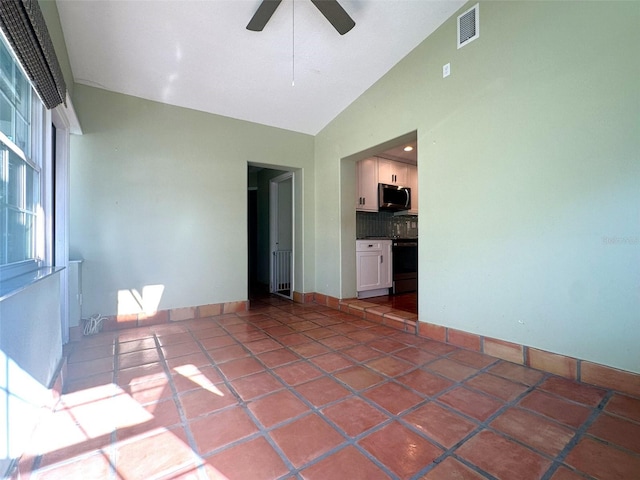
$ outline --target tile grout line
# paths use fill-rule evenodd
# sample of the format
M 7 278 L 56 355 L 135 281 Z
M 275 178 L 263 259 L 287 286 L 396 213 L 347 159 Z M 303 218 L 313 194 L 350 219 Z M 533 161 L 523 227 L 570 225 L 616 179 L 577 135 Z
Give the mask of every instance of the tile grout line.
M 355 447 L 375 464 L 381 468 L 393 478 L 399 478 L 376 458 L 358 444 L 356 437 L 351 437 L 345 433 L 330 419 L 325 416 L 321 410 L 337 404 L 345 400 L 345 397 L 340 398 L 319 407 L 317 407 L 298 392 L 296 387 L 318 380 L 320 378 L 333 378 L 332 372 L 327 372 L 320 369 L 322 374 L 320 376 L 298 385 L 285 385 L 286 389 L 304 403 L 310 408 L 310 412 L 289 419 L 266 429 L 265 433 L 281 428 L 285 426 L 312 414 L 318 415 L 326 422 L 330 424 L 332 428 L 346 440 L 328 451 L 306 463 L 298 469 L 294 467 L 292 471 L 298 473 L 303 470 L 310 467 L 331 455 L 351 445 Z M 311 357 L 301 357 L 297 352 L 293 351 L 293 353 L 299 356 L 301 361 L 316 369 L 317 367 L 310 359 L 329 353 L 339 353 L 336 349 L 328 347 L 331 351 Z M 367 435 L 376 431 L 391 423 L 392 419 L 390 417 L 388 420 L 377 426 L 366 431 Z M 358 392 L 349 385 L 344 384 L 353 396 L 354 395 L 360 398 Z M 273 375 L 279 377 L 277 373 L 273 372 L 271 368 L 265 365 L 265 368 Z M 324 345 L 315 339 L 305 335 L 311 341 Z M 277 338 L 270 335 L 271 338 L 277 341 Z M 337 332 L 335 336 L 344 334 Z M 284 348 L 291 350 L 286 344 Z M 300 332 L 296 332 L 304 335 L 304 331 Z M 263 363 L 258 357 L 257 361 Z M 334 379 L 342 384 L 339 379 Z M 368 399 L 363 399 L 369 404 Z M 364 433 L 358 436 L 364 437 Z M 375 407 L 380 410 L 376 403 Z M 319 329 L 324 327 L 318 325 Z M 281 378 L 281 382 L 286 383 Z M 313 320 L 306 320 L 313 322 Z
M 383 372 L 375 370 L 364 363 L 372 361 L 376 359 L 367 359 L 356 364 L 365 368 L 375 373 L 382 375 L 385 381 L 368 387 L 359 391 L 337 378 L 334 379 L 339 382 L 359 398 L 371 407 L 375 408 L 388 416 L 387 420 L 369 429 L 350 439 L 348 437 L 348 443 L 354 446 L 368 458 L 380 466 L 386 467 L 365 449 L 357 443 L 361 439 L 384 428 L 395 421 L 398 421 L 405 426 L 409 426 L 403 419 L 401 415 L 405 415 L 410 412 L 417 409 L 433 400 L 430 396 L 418 392 L 398 382 L 395 377 L 408 374 L 442 358 L 447 358 L 456 351 L 465 350 L 460 348 L 456 347 L 454 349 L 431 360 L 420 365 L 412 364 L 411 368 L 395 376 L 390 376 Z M 361 395 L 365 392 L 390 382 L 407 388 L 411 391 L 418 394 L 423 400 L 409 409 L 403 411 L 398 414 L 387 413 L 387 411 L 376 403 Z M 474 374 L 460 381 L 456 382 L 448 388 L 443 391 L 439 392 L 439 396 L 459 386 L 463 386 L 463 382 L 478 375 L 497 363 L 500 359 L 495 359 L 494 361 L 480 369 Z M 377 358 L 388 357 L 395 358 L 394 353 L 411 346 L 404 343 L 404 347 L 393 350 L 387 352 L 379 350 L 382 356 Z M 437 442 L 422 433 L 412 428 L 410 430 L 417 433 L 423 438 L 431 443 L 435 444 L 438 448 L 443 448 Z M 329 451 L 312 461 L 305 468 L 322 460 L 335 452 Z M 337 404 L 344 400 L 344 397 L 321 407 L 325 409 L 333 404 Z M 323 415 L 323 419 L 329 422 L 336 429 L 341 433 L 341 429 L 329 419 Z M 373 339 L 367 342 L 360 342 L 355 345 L 362 345 L 371 347 L 367 344 L 381 339 Z M 340 354 L 340 350 L 332 349 L 332 353 Z M 310 358 L 303 359 L 308 363 L 312 363 Z M 437 375 L 449 379 L 436 372 L 432 372 Z M 331 372 L 330 378 L 334 377 L 335 372 Z M 340 448 L 336 447 L 340 451 L 343 447 L 341 443 Z M 318 340 L 309 337 L 313 342 Z M 318 407 L 318 413 L 322 415 L 320 411 L 320 407 Z M 348 334 L 340 333 L 339 334 L 348 336 Z M 474 424 L 477 420 L 478 419 L 474 419 Z M 481 394 L 486 396 L 485 392 Z M 402 343 L 399 339 L 398 343 Z M 407 362 L 403 358 L 402 361 Z
M 110 442 L 108 448 L 108 452 L 107 456 L 110 468 L 110 476 L 111 480 L 115 480 L 118 478 L 117 461 L 117 428 L 114 427 L 110 433 Z M 114 344 L 113 352 L 114 352 L 113 370 L 112 383 L 116 388 L 110 398 L 113 399 L 116 395 L 119 367 L 120 343 L 119 336 L 115 335 L 113 340 Z
M 363 393 L 390 382 L 400 385 L 395 379 L 396 376 L 407 374 L 420 368 L 418 365 L 408 362 L 413 367 L 394 377 L 380 371 L 375 370 L 364 362 L 370 362 L 378 358 L 389 357 L 394 358 L 393 353 L 402 349 L 406 348 L 411 345 L 404 344 L 404 347 L 387 352 L 378 350 L 382 355 L 373 359 L 366 359 L 362 361 L 356 361 L 355 366 L 360 366 L 374 373 L 382 375 L 385 380 L 369 386 L 364 389 L 358 390 L 340 379 L 335 377 L 335 373 L 351 367 L 346 367 L 343 369 L 332 372 L 328 372 L 328 377 L 333 379 L 349 390 L 353 396 L 363 401 L 368 405 L 384 414 L 388 418 L 379 424 L 353 437 L 347 436 L 347 445 L 352 445 L 366 457 L 388 474 L 393 478 L 399 478 L 385 465 L 358 443 L 362 439 L 384 428 L 400 418 L 399 414 L 395 414 L 388 412 L 384 408 L 368 398 L 363 396 Z M 344 401 L 344 397 L 319 407 L 313 407 L 322 418 L 333 426 L 342 435 L 342 429 L 322 413 L 321 409 L 325 409 Z M 335 453 L 333 450 L 339 451 L 346 447 L 341 443 L 340 445 L 322 455 L 315 459 L 303 468 L 307 468 L 314 464 Z M 381 339 L 377 338 L 366 342 L 359 342 L 352 347 L 360 345 L 375 349 L 367 344 Z M 419 402 L 414 408 L 418 408 L 424 401 L 424 395 L 418 392 L 423 401 Z M 332 351 L 327 353 L 341 354 L 341 350 L 333 348 Z M 302 359 L 306 362 L 312 364 L 311 358 Z M 338 335 L 343 335 L 348 337 L 348 334 L 339 332 Z M 298 392 L 294 392 L 299 396 Z M 431 439 L 426 439 L 433 442 Z
M 58 468 L 62 465 L 71 465 L 76 461 L 78 456 L 82 458 L 89 458 L 95 455 L 100 455 L 104 456 L 109 466 L 109 478 L 114 479 L 117 477 L 115 447 L 114 448 L 115 438 L 115 427 L 109 434 L 109 444 L 105 447 L 83 453 L 65 461 L 58 462 L 40 469 L 40 467 L 44 454 L 38 454 L 33 461 L 31 469 L 31 473 L 34 479 L 38 478 L 40 474 Z M 117 335 L 113 340 L 113 369 L 111 377 L 111 384 L 116 385 L 116 377 L 118 362 L 118 346 Z M 69 413 L 74 420 L 76 426 L 86 435 L 86 433 L 71 411 Z M 104 398 L 103 400 L 116 398 L 117 393 L 115 389 L 109 396 Z M 89 376 L 80 378 L 89 378 Z
M 268 433 L 268 430 L 261 424 L 248 407 L 247 403 L 233 386 L 232 382 L 219 367 L 219 363 L 215 361 L 209 351 L 206 350 L 199 340 L 196 340 L 213 367 L 215 368 L 226 387 L 233 393 L 236 398 L 236 403 L 249 417 L 258 430 L 258 432 L 249 436 L 231 442 L 209 452 L 206 458 L 210 457 L 235 446 L 240 445 L 261 437 L 271 446 L 290 471 L 282 476 L 288 477 L 295 468 L 288 458 L 271 437 Z M 241 358 L 253 358 L 261 364 L 266 370 L 268 367 L 259 358 L 244 345 L 244 342 L 238 343 L 250 356 Z M 237 340 L 233 333 L 227 330 L 224 325 L 218 324 L 227 334 Z M 210 412 L 208 415 L 222 411 L 231 409 L 232 405 L 230 405 L 214 412 Z M 275 378 L 286 388 L 286 384 L 276 376 Z M 254 374 L 250 374 L 239 377 L 235 380 L 252 375 Z M 278 427 L 284 426 L 278 423 Z
M 185 421 L 184 413 L 182 411 L 181 406 L 179 402 L 177 402 L 177 407 L 179 408 L 183 418 L 182 419 L 184 424 L 188 426 L 188 422 Z M 162 358 L 163 363 L 163 367 L 166 375 L 167 369 L 166 359 Z M 172 389 L 174 397 L 174 401 L 177 398 L 175 386 Z M 256 355 L 249 351 L 248 353 L 259 361 L 260 360 Z M 223 328 L 223 330 L 233 337 L 233 333 Z M 227 386 L 231 387 L 231 391 L 233 391 L 233 387 L 229 384 L 230 380 L 227 379 Z M 219 376 L 223 379 L 227 377 L 223 374 Z M 243 349 L 248 350 L 241 341 L 240 344 L 245 348 Z M 158 348 L 157 336 L 156 338 L 156 348 Z M 202 351 L 204 350 L 203 346 L 199 345 Z M 114 371 L 114 376 L 117 371 L 117 367 Z M 190 329 L 191 335 L 193 339 L 193 333 Z M 215 361 L 210 363 L 215 366 Z M 172 378 L 170 374 L 168 378 Z M 215 369 L 219 371 L 218 367 Z M 117 351 L 116 353 L 116 359 L 117 357 Z M 160 350 L 161 354 L 163 352 Z M 311 339 L 312 341 L 315 339 Z M 209 357 L 208 352 L 207 355 Z
M 201 349 L 215 368 L 226 387 L 233 393 L 236 398 L 236 403 L 249 417 L 258 430 L 258 432 L 226 444 L 207 453 L 207 458 L 233 447 L 242 444 L 260 437 L 264 438 L 282 459 L 289 470 L 288 474 L 295 469 L 286 456 L 273 441 L 268 434 L 267 429 L 260 423 L 247 406 L 247 403 L 235 389 L 231 381 L 254 375 L 252 374 L 244 375 L 232 380 L 225 375 L 219 367 L 219 363 L 214 360 L 209 351 L 204 348 L 199 339 L 196 339 Z M 229 336 L 233 338 L 244 350 L 249 355 L 241 358 L 252 358 L 257 361 L 266 369 L 269 368 L 244 344 L 249 342 L 238 341 L 234 334 L 223 325 L 216 322 L 221 329 Z M 234 405 L 233 404 L 203 416 L 204 417 L 223 411 L 231 409 Z M 242 318 L 242 323 L 250 325 L 251 323 Z M 285 387 L 286 387 L 279 377 L 274 377 Z M 238 359 L 229 359 L 226 363 Z M 235 323 L 231 325 L 239 325 L 240 323 Z M 287 420 L 295 421 L 292 418 Z M 192 331 L 192 336 L 196 334 Z M 284 425 L 288 422 L 282 422 Z M 299 416 L 293 418 L 298 419 Z
M 592 411 L 590 415 L 576 431 L 571 440 L 567 443 L 563 449 L 555 458 L 541 479 L 542 480 L 549 480 L 552 476 L 564 463 L 564 461 L 569 454 L 582 438 L 584 438 L 588 429 L 602 413 L 606 405 L 615 392 L 608 390 L 603 398 L 599 403 Z
M 350 445 L 356 448 L 368 458 L 380 467 L 393 478 L 398 478 L 384 464 L 357 445 L 356 440 L 348 435 L 331 420 L 322 413 L 322 409 L 328 408 L 345 400 L 346 396 L 327 403 L 319 407 L 316 406 L 309 400 L 297 391 L 297 387 L 317 380 L 321 378 L 326 378 L 338 380 L 333 378 L 332 372 L 327 372 L 320 368 L 321 375 L 306 382 L 296 385 L 286 385 L 287 390 L 309 407 L 311 411 L 270 427 L 265 433 L 281 428 L 285 426 L 312 414 L 318 415 L 321 419 L 330 424 L 333 429 L 346 440 L 328 451 L 306 463 L 299 468 L 294 468 L 295 473 L 298 474 L 303 470 L 310 467 Z M 301 357 L 297 352 L 293 351 L 293 353 L 299 356 L 301 361 L 314 368 L 319 368 L 312 362 L 311 358 L 317 357 L 331 353 L 337 353 L 337 351 L 328 347 L 332 350 L 312 357 Z M 345 385 L 352 395 L 358 395 L 350 386 Z M 322 344 L 315 339 L 305 335 L 312 342 Z M 371 434 L 378 427 L 366 431 Z M 279 377 L 277 373 L 270 371 L 274 376 Z M 385 424 L 389 423 L 391 419 L 382 423 Z M 336 332 L 336 336 L 343 334 Z M 288 346 L 283 346 L 289 350 Z M 382 429 L 382 424 L 378 426 Z M 304 332 L 297 332 L 300 333 L 304 335 Z M 268 366 L 268 370 L 272 370 Z M 285 382 L 281 378 L 281 382 Z M 272 338 L 277 341 L 273 336 Z
M 494 366 L 498 362 L 498 358 L 495 361 L 478 370 L 476 373 L 459 381 L 455 383 L 446 390 L 440 392 L 438 396 L 432 396 L 431 400 L 427 399 L 427 402 L 437 398 L 439 396 L 444 394 L 448 391 L 459 386 L 467 387 L 467 385 L 463 383 L 476 376 L 484 372 L 488 371 L 490 367 Z M 456 349 L 444 354 L 437 358 L 419 365 L 412 364 L 413 368 L 411 368 L 401 374 L 396 376 L 404 375 L 428 365 L 430 363 L 434 362 L 440 358 L 447 358 L 452 355 L 456 351 L 458 351 L 462 349 Z M 360 434 L 360 437 L 364 437 L 366 432 L 366 436 L 382 428 L 390 423 L 394 419 L 390 417 L 388 420 L 379 425 Z M 341 382 L 340 379 L 335 379 L 344 385 L 348 387 L 349 390 L 359 398 L 363 399 L 366 402 L 371 406 L 377 407 L 377 404 L 373 404 L 365 397 L 364 399 L 361 397 L 360 392 L 356 391 L 357 390 L 351 388 L 348 384 L 344 384 L 344 382 Z M 275 374 L 270 367 L 264 365 L 262 361 L 252 351 L 247 352 L 254 358 L 262 364 L 271 375 Z M 311 465 L 319 461 L 335 452 L 329 451 L 319 457 L 309 464 L 303 466 L 306 468 Z M 397 358 L 393 356 L 394 353 L 407 347 L 406 343 L 405 346 L 400 349 L 393 350 L 388 352 L 381 351 L 382 355 L 389 357 Z M 395 379 L 395 377 L 391 377 L 383 372 L 376 371 L 376 373 L 381 373 L 384 377 L 386 382 L 390 381 L 394 381 L 394 383 L 399 383 Z M 514 405 L 518 400 L 518 399 L 524 396 L 534 389 L 535 389 L 535 386 L 531 387 L 521 394 L 521 396 L 516 398 L 512 402 Z M 498 411 L 497 411 L 495 415 L 485 421 L 490 422 L 494 418 L 501 414 L 504 409 L 508 408 L 508 404 L 504 404 L 506 405 Z M 301 359 L 311 366 L 315 367 L 318 365 L 313 364 L 312 360 L 313 356 Z M 342 351 L 333 348 L 326 354 L 332 353 L 340 355 Z M 408 410 L 403 412 L 405 415 L 412 410 L 420 407 L 423 402 L 420 403 Z M 312 337 L 305 335 L 309 338 L 311 342 L 321 343 L 316 339 Z M 270 338 L 277 341 L 278 340 L 276 337 L 269 334 L 265 332 L 268 336 Z M 369 366 L 364 364 L 364 361 L 358 363 L 361 364 L 360 365 L 371 370 Z M 371 385 L 368 389 L 362 391 L 363 392 L 370 389 L 374 388 L 379 385 Z M 538 385 L 547 378 L 543 377 L 539 380 Z M 278 424 L 278 428 L 282 426 L 287 424 L 287 422 L 283 422 L 282 424 Z M 360 342 L 355 345 L 368 345 L 364 342 Z M 345 399 L 339 399 L 332 403 L 338 403 Z M 331 405 L 331 401 L 329 404 L 323 406 L 322 408 L 326 408 Z M 338 335 L 349 335 L 339 331 Z M 485 396 L 488 394 L 485 392 L 477 392 Z M 400 420 L 402 418 L 396 415 L 396 420 Z M 357 437 L 354 438 L 354 443 L 358 441 Z M 227 333 L 233 336 L 232 331 Z M 326 372 L 329 374 L 336 373 L 334 372 Z M 473 368 L 478 368 L 471 365 L 468 365 Z M 319 407 L 317 413 L 321 413 Z M 323 355 L 324 354 L 316 355 L 314 357 Z M 284 348 L 289 348 L 285 344 Z M 489 398 L 494 398 L 491 394 Z M 334 429 L 338 426 L 333 425 Z M 325 373 L 321 376 L 327 376 Z M 419 395 L 422 397 L 425 395 L 421 394 Z M 476 390 L 471 387 L 472 391 Z M 322 328 L 321 324 L 318 328 Z M 434 372 L 439 376 L 438 372 Z M 371 359 L 365 361 L 372 361 Z M 433 439 L 427 438 L 431 441 Z M 304 336 L 304 332 L 299 332 L 302 333 Z M 343 447 L 338 449 L 339 450 L 345 447 Z M 245 350 L 249 350 L 247 347 Z M 328 375 L 331 377 L 334 375 Z M 314 407 L 312 410 L 316 410 Z M 473 437 L 473 434 L 469 435 Z M 340 444 L 341 447 L 344 444 Z M 265 330 L 261 329 L 263 332 Z M 415 392 L 412 388 L 411 390 Z M 329 422 L 332 424 L 334 422 Z M 279 341 L 280 345 L 282 345 Z M 455 361 L 455 359 L 451 359 Z M 447 409 L 449 409 L 447 405 Z M 324 416 L 325 420 L 327 420 Z M 337 431 L 341 432 L 340 430 Z M 296 353 L 298 352 L 293 352 Z M 381 358 L 383 357 L 378 357 Z M 349 367 L 344 367 L 347 368 Z M 312 381 L 314 380 L 309 380 Z
M 489 473 L 479 468 L 479 467 L 456 454 L 456 451 L 469 440 L 484 430 L 490 430 L 505 438 L 505 436 L 502 432 L 497 432 L 488 425 L 510 408 L 513 408 L 521 400 L 538 387 L 546 378 L 545 376 L 541 377 L 534 385 L 530 385 L 526 390 L 509 402 L 505 402 L 502 406 L 484 420 L 477 423 L 478 419 L 473 418 L 446 404 L 437 401 L 441 396 L 457 387 L 465 386 L 463 383 L 487 371 L 489 367 L 493 366 L 498 362 L 493 362 L 476 373 L 440 392 L 433 399 L 438 405 L 443 406 L 452 413 L 463 414 L 463 417 L 471 420 L 478 425 L 470 432 L 449 448 L 430 465 L 426 466 L 417 473 L 420 475 L 425 475 L 448 457 L 452 457 L 485 476 Z M 518 443 L 539 454 L 535 449 L 518 441 Z
M 192 461 L 194 462 L 198 476 L 202 479 L 208 478 L 204 472 L 204 462 L 196 447 L 195 439 L 192 432 L 187 418 L 179 398 L 178 392 L 173 380 L 173 376 L 170 369 L 163 351 L 161 341 L 155 332 L 152 333 L 158 354 L 160 363 L 167 378 L 167 382 L 172 394 L 171 399 L 175 405 L 179 415 L 181 425 L 184 430 L 191 453 Z M 175 473 L 179 473 L 182 469 L 178 468 Z M 187 326 L 188 333 L 194 338 Z M 161 472 L 165 475 L 170 472 Z
M 263 322 L 276 321 L 283 326 L 288 326 L 287 320 L 294 316 L 300 321 L 310 322 L 318 326 L 308 330 L 295 330 L 290 333 L 305 336 L 309 341 L 327 348 L 326 352 L 316 355 L 309 356 L 298 354 L 291 345 L 283 344 L 280 340 L 284 335 L 271 333 L 260 325 L 261 321 L 252 321 L 246 318 L 253 315 L 236 315 L 244 324 L 255 328 L 268 338 L 276 342 L 282 349 L 295 355 L 297 359 L 270 367 L 258 356 L 273 350 L 255 353 L 248 348 L 246 344 L 260 339 L 240 341 L 235 335 L 241 332 L 231 332 L 227 327 L 241 324 L 221 325 L 216 319 L 216 324 L 225 334 L 240 345 L 248 357 L 258 362 L 266 373 L 278 380 L 284 391 L 291 393 L 308 407 L 308 411 L 267 428 L 262 425 L 248 407 L 250 403 L 269 396 L 281 390 L 266 392 L 250 398 L 245 402 L 231 382 L 259 373 L 257 372 L 246 374 L 232 380 L 225 375 L 213 360 L 211 353 L 205 349 L 197 336 L 197 332 L 185 324 L 185 329 L 196 342 L 218 374 L 221 380 L 237 400 L 234 406 L 240 406 L 258 429 L 254 434 L 227 444 L 208 453 L 207 458 L 232 447 L 263 436 L 283 459 L 289 461 L 284 452 L 280 452 L 268 433 L 313 414 L 318 415 L 346 440 L 296 469 L 290 462 L 285 464 L 290 471 L 279 478 L 285 479 L 293 474 L 297 479 L 302 477 L 300 472 L 317 464 L 351 445 L 378 467 L 383 467 L 383 471 L 390 472 L 384 464 L 357 444 L 360 440 L 382 429 L 396 421 L 445 452 L 410 478 L 415 478 L 434 469 L 446 458 L 451 457 L 486 477 L 495 478 L 490 474 L 461 457 L 456 453 L 459 448 L 480 432 L 486 429 L 551 461 L 551 465 L 541 480 L 549 480 L 563 464 L 564 459 L 581 440 L 587 436 L 587 430 L 601 415 L 607 403 L 617 391 L 606 389 L 606 394 L 597 407 L 582 403 L 552 391 L 543 390 L 539 388 L 547 379 L 557 376 L 546 373 L 533 385 L 528 385 L 526 390 L 509 402 L 490 393 L 478 390 L 467 382 L 484 373 L 494 375 L 506 381 L 520 384 L 520 382 L 488 371 L 503 360 L 497 359 L 480 369 L 475 366 L 451 357 L 457 351 L 472 351 L 452 344 L 455 350 L 437 354 L 436 358 L 420 363 L 416 363 L 395 355 L 401 351 L 411 347 L 429 352 L 426 347 L 396 339 L 404 347 L 389 351 L 379 351 L 382 356 L 359 361 L 343 351 L 353 347 L 362 346 L 370 348 L 369 344 L 381 339 L 385 333 L 375 331 L 377 338 L 368 340 L 352 339 L 351 335 L 369 330 L 387 327 L 351 314 L 352 319 L 344 318 L 333 324 L 314 323 L 321 318 L 304 318 L 304 315 L 312 314 L 314 310 L 300 311 L 295 308 L 284 308 L 276 307 L 282 312 L 283 316 L 273 316 L 267 312 L 254 314 L 269 316 Z M 518 406 L 522 399 L 533 392 L 537 391 L 573 404 L 585 406 L 592 410 L 587 420 L 577 429 L 570 427 L 575 434 L 559 454 L 554 457 L 500 431 L 488 425 L 511 408 L 521 408 L 533 415 L 540 417 L 559 425 L 566 425 L 537 411 Z M 417 430 L 403 418 L 408 414 L 431 402 L 472 422 L 477 426 L 466 436 L 448 449 L 443 448 L 438 442 Z M 387 418 L 379 424 L 353 437 L 343 432 L 339 426 L 323 414 L 322 410 L 341 403 L 348 398 L 357 398 L 363 401 L 369 406 L 384 413 Z M 428 365 L 444 358 L 478 370 L 475 373 L 461 380 L 454 381 L 451 385 L 432 396 L 426 395 L 403 383 L 400 378 L 416 371 L 424 371 L 441 378 L 451 379 L 438 372 L 429 370 Z M 464 388 L 488 398 L 499 400 L 503 405 L 485 420 L 478 424 L 478 420 L 442 402 L 438 399 L 455 388 Z M 389 415 L 383 407 L 363 395 L 369 391 L 391 382 L 401 386 L 418 395 L 423 400 L 396 415 Z M 322 378 L 330 378 L 348 391 L 348 395 L 317 407 L 303 397 L 297 390 L 300 386 Z M 199 472 L 203 474 L 204 456 L 198 454 L 188 420 L 180 402 L 180 394 L 173 383 L 173 377 L 156 335 L 154 333 L 155 348 L 159 350 L 160 360 L 172 390 L 172 398 L 177 408 L 193 454 L 198 458 Z M 358 391 L 334 375 L 351 367 L 358 366 L 382 376 L 383 380 Z M 297 385 L 290 385 L 274 371 L 278 368 L 297 362 L 301 362 L 319 371 L 319 376 Z M 377 358 L 392 358 L 410 364 L 409 368 L 393 377 L 366 364 Z M 314 362 L 314 358 L 329 354 L 338 355 L 352 365 L 332 370 L 327 370 Z M 333 347 L 325 344 L 321 340 L 339 336 L 346 337 L 356 342 L 354 345 Z M 116 377 L 119 372 L 118 358 L 120 343 L 118 338 L 114 347 L 114 366 L 112 378 L 117 386 Z M 304 332 L 326 327 L 333 332 L 331 336 L 315 338 Z M 111 451 L 108 455 L 115 461 L 116 429 L 111 430 Z M 334 329 L 330 327 L 345 324 L 358 325 L 358 329 L 351 331 Z M 390 336 L 406 335 L 408 332 L 392 329 Z M 229 406 L 204 414 L 203 417 L 232 408 Z M 113 477 L 117 472 L 115 464 L 110 462 L 110 471 Z M 610 444 L 615 448 L 626 451 L 626 449 L 615 444 Z M 609 446 L 609 442 L 595 438 L 599 442 Z M 363 322 L 373 323 L 369 326 L 362 326 Z M 532 368 L 525 365 L 518 365 L 524 368 Z M 392 471 L 392 478 L 398 478 Z M 117 395 L 112 393 L 110 399 Z

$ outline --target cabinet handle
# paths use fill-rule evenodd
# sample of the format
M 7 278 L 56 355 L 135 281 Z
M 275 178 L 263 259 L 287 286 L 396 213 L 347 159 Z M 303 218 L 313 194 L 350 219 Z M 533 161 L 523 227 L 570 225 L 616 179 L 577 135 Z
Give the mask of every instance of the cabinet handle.
M 373 246 L 373 244 L 369 244 L 368 247 L 368 248 L 372 248 Z
M 366 197 L 362 197 L 362 205 L 366 205 Z
M 381 255 L 380 258 L 380 262 L 382 265 L 383 261 L 383 255 Z

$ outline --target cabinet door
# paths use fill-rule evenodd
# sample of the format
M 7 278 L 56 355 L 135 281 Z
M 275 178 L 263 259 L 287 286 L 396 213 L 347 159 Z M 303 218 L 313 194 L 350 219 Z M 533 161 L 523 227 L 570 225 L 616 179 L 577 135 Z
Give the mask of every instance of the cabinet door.
M 379 158 L 378 161 L 378 174 L 379 182 L 399 186 L 406 186 L 407 180 L 407 164 L 386 159 Z
M 382 260 L 382 252 L 379 250 L 374 250 L 370 251 L 356 252 L 357 268 L 357 291 L 363 291 L 381 288 Z
M 356 167 L 357 187 L 356 210 L 378 212 L 378 195 L 377 191 L 378 183 L 378 162 L 377 158 L 370 158 L 357 162 Z
M 388 240 L 370 242 L 366 241 L 356 241 L 356 248 L 357 276 L 357 291 L 363 291 L 386 288 L 392 287 L 392 277 L 393 273 L 392 264 L 392 242 Z
M 418 214 L 418 171 L 417 166 L 413 165 L 407 165 L 407 171 L 408 175 L 407 184 L 411 189 L 411 204 L 412 208 L 408 212 Z

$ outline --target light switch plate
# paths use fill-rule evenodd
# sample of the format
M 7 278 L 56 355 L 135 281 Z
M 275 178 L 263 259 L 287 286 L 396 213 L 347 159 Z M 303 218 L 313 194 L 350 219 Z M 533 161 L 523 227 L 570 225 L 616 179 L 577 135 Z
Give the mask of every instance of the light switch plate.
M 449 76 L 450 74 L 450 63 L 445 64 L 442 69 L 443 73 L 443 78 L 445 78 Z

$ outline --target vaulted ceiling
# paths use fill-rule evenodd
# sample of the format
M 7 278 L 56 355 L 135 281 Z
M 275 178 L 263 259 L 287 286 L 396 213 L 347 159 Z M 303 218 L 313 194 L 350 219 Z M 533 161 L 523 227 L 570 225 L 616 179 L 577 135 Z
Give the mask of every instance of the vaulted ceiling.
M 283 0 L 262 33 L 249 31 L 245 27 L 260 4 L 260 0 L 56 0 L 75 82 L 129 95 L 309 134 L 316 134 L 463 5 L 460 0 L 339 0 L 357 25 L 342 37 L 309 0 Z

